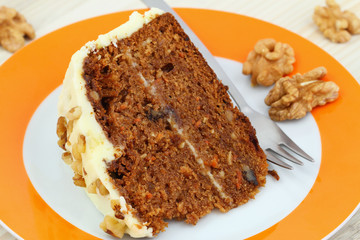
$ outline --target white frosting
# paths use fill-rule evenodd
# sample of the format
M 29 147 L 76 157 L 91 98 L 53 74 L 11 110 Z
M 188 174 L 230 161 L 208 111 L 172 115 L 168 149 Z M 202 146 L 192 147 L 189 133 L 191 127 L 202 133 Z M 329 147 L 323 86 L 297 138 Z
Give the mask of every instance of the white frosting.
M 66 146 L 67 151 L 72 152 L 72 146 L 77 143 L 77 139 L 81 135 L 85 136 L 86 142 L 86 151 L 82 154 L 82 164 L 86 174 L 82 173 L 87 186 L 90 186 L 98 177 L 109 192 L 108 196 L 103 196 L 99 193 L 95 194 L 88 193 L 89 197 L 99 210 L 105 215 L 109 215 L 114 217 L 114 211 L 111 207 L 111 199 L 120 201 L 121 211 L 124 215 L 124 219 L 118 221 L 124 221 L 126 228 L 125 232 L 134 237 L 153 237 L 152 228 L 148 228 L 140 223 L 133 215 L 131 211 L 131 206 L 127 205 L 125 199 L 114 189 L 106 170 L 106 162 L 111 161 L 115 159 L 115 154 L 119 155 L 123 153 L 121 148 L 115 149 L 104 134 L 103 130 L 96 120 L 91 104 L 88 100 L 86 93 L 85 82 L 82 76 L 83 72 L 83 60 L 89 53 L 112 44 L 116 46 L 116 41 L 129 36 L 138 30 L 157 16 L 164 12 L 154 8 L 142 15 L 136 12 L 131 15 L 128 22 L 106 34 L 100 35 L 96 41 L 89 42 L 73 55 L 65 76 L 63 87 L 59 100 L 58 107 L 58 112 L 60 116 L 66 116 L 70 109 L 74 107 L 80 107 L 82 113 L 79 119 L 74 121 L 72 132 L 68 136 L 68 142 Z

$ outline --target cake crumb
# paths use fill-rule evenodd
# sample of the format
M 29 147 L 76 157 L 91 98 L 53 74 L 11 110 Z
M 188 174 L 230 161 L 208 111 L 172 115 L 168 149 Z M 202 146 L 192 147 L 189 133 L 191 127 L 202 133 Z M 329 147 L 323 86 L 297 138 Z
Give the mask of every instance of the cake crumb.
M 275 170 L 268 170 L 268 174 L 278 181 L 280 178 L 278 174 Z

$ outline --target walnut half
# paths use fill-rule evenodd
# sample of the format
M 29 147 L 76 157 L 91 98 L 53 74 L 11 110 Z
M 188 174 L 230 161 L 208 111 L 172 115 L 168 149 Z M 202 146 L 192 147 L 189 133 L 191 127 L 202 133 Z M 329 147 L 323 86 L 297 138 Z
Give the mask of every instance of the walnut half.
M 8 8 L 4 6 L 0 6 L 0 43 L 7 51 L 14 52 L 21 48 L 25 43 L 25 38 L 31 39 L 35 38 L 35 32 L 33 28 L 26 20 L 23 15 L 22 15 L 12 8 Z
M 246 61 L 244 62 L 242 72 L 246 75 L 251 75 L 251 82 L 253 86 L 258 85 L 269 86 L 273 84 L 282 77 L 292 72 L 293 70 L 293 63 L 295 62 L 294 51 L 288 44 L 277 42 L 273 39 L 262 39 L 257 42 L 253 50 L 249 54 Z
M 328 73 L 324 67 L 318 67 L 302 75 L 298 73 L 291 77 L 286 77 L 279 79 L 269 93 L 265 99 L 265 103 L 270 106 L 269 113 L 270 118 L 275 121 L 280 121 L 292 119 L 298 119 L 303 117 L 316 106 L 320 106 L 337 99 L 339 88 L 334 82 L 320 80 Z
M 349 11 L 341 11 L 340 6 L 333 0 L 326 0 L 327 7 L 317 6 L 314 11 L 313 18 L 314 22 L 319 28 L 322 33 L 333 42 L 340 43 L 346 42 L 350 40 L 352 34 L 360 34 L 360 19 L 353 13 Z

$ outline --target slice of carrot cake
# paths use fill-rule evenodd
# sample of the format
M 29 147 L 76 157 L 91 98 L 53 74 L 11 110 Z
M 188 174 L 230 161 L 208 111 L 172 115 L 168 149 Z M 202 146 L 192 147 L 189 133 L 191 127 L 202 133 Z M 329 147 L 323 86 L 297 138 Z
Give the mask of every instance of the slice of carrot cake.
M 267 164 L 265 155 L 259 145 L 254 130 L 249 121 L 232 103 L 227 92 L 227 87 L 223 85 L 171 14 L 165 13 L 158 9 L 152 9 L 143 15 L 135 12 L 131 15 L 129 21 L 105 35 L 100 35 L 97 40 L 88 43 L 73 55 L 64 80 L 63 87 L 58 106 L 59 116 L 57 132 L 59 139 L 59 146 L 65 150 L 63 157 L 64 161 L 70 164 L 75 174 L 73 178 L 75 185 L 84 187 L 90 198 L 105 217 L 100 226 L 104 231 L 117 237 L 122 237 L 125 232 L 133 237 L 152 237 L 165 229 L 169 219 L 185 220 L 188 224 L 196 224 L 199 219 L 215 208 L 224 212 L 245 203 L 257 193 L 259 188 L 265 184 L 267 172 Z

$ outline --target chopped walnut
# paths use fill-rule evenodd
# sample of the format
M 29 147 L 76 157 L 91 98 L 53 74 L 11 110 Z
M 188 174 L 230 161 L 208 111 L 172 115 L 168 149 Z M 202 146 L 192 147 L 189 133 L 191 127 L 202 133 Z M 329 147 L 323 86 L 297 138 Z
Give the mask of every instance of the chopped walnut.
M 182 149 L 183 148 L 185 147 L 185 142 L 183 142 L 179 144 L 178 148 Z
M 105 232 L 115 237 L 122 238 L 124 234 L 126 227 L 124 221 L 118 220 L 113 217 L 107 215 L 104 217 L 104 221 L 100 224 L 100 228 Z
M 80 160 L 75 160 L 77 161 L 73 161 L 71 164 L 71 167 L 75 174 L 77 174 L 82 175 L 83 171 L 82 169 L 83 169 L 82 161 Z
M 120 201 L 117 199 L 112 199 L 111 202 L 111 208 L 114 210 L 120 206 Z
M 27 22 L 23 15 L 19 14 L 15 9 L 2 6 L 0 8 L 0 43 L 7 51 L 14 52 L 21 48 L 25 43 L 25 38 L 31 39 L 35 38 L 35 32 L 31 25 Z
M 82 187 L 86 187 L 86 184 L 84 178 L 82 177 L 83 176 L 76 173 L 73 178 L 73 181 L 76 186 Z
M 277 42 L 273 39 L 262 39 L 257 42 L 253 50 L 249 54 L 247 59 L 244 63 L 242 72 L 246 75 L 251 75 L 251 82 L 253 86 L 257 85 L 270 86 L 282 77 L 292 72 L 293 70 L 293 63 L 295 62 L 294 51 L 288 44 Z
M 67 140 L 67 123 L 65 117 L 59 117 L 57 123 L 57 127 L 56 131 L 57 135 L 59 137 L 58 144 L 61 149 L 66 150 L 65 145 L 65 144 Z
M 74 124 L 74 120 L 70 120 L 69 122 L 68 120 L 67 127 L 67 135 L 69 139 L 70 137 L 70 136 L 72 133 Z
M 93 182 L 87 186 L 87 189 L 88 193 L 94 194 L 98 193 L 96 191 L 96 181 Z
M 98 101 L 100 100 L 100 98 L 99 94 L 95 91 L 91 91 L 89 94 L 91 98 L 92 96 L 93 100 Z M 100 55 L 99 55 L 100 57 L 102 56 Z
M 79 119 L 82 113 L 81 108 L 77 106 L 78 107 L 74 107 L 69 110 L 67 114 L 68 115 L 66 115 L 69 120 L 75 120 Z
M 100 194 L 103 196 L 105 196 L 109 194 L 109 192 L 103 184 L 99 178 L 96 180 L 96 185 L 99 190 Z
M 350 40 L 352 34 L 360 34 L 360 19 L 353 13 L 349 11 L 341 11 L 340 6 L 333 0 L 326 0 L 327 7 L 318 6 L 314 9 L 313 19 L 315 23 L 323 34 L 332 41 L 337 43 L 341 43 L 346 42 Z
M 71 165 L 73 163 L 73 159 L 72 158 L 71 153 L 66 151 L 66 153 L 65 151 L 62 155 L 62 159 L 67 165 Z
M 234 115 L 232 111 L 230 110 L 225 110 L 225 115 L 228 121 L 231 122 L 232 122 L 234 118 L 233 114 Z
M 114 214 L 115 218 L 122 220 L 126 218 L 125 217 L 122 211 L 121 210 L 120 201 L 117 199 L 112 199 L 111 202 L 111 207 L 114 211 L 115 212 Z
M 84 135 L 80 135 L 79 134 L 77 143 L 73 144 L 72 147 L 72 153 L 75 160 L 81 161 L 82 159 L 82 153 L 85 153 L 86 149 L 86 139 Z
M 103 196 L 105 196 L 109 194 L 109 192 L 106 188 L 102 183 L 100 179 L 98 177 L 95 181 L 90 184 L 89 185 L 87 188 L 88 193 L 96 194 L 97 192 L 96 188 L 97 189 L 98 189 L 100 194 Z
M 322 78 L 326 75 L 327 71 L 324 67 L 318 67 L 302 75 L 298 73 L 291 77 L 293 78 L 287 77 L 281 78 L 270 91 L 265 99 L 265 103 L 270 106 L 269 113 L 270 118 L 275 121 L 280 121 L 292 119 L 298 119 L 303 117 L 316 106 L 320 106 L 335 100 L 338 96 L 339 87 L 333 82 L 320 80 Z

